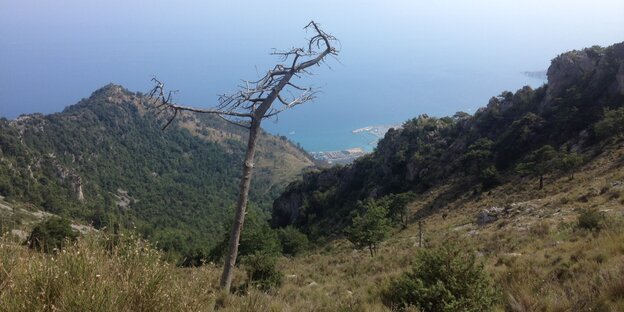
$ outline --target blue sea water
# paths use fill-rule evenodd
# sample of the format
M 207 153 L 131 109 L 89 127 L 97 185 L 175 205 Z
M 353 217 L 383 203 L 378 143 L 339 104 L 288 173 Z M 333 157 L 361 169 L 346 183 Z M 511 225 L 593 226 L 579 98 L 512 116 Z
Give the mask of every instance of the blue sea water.
M 361 148 L 368 152 L 372 151 L 378 141 L 378 137 L 366 132 L 356 133 L 352 133 L 353 128 L 338 125 L 334 127 L 326 127 L 319 129 L 301 129 L 298 131 L 294 130 L 284 135 L 294 142 L 300 143 L 306 150 L 314 152 L 323 151 L 335 151 L 344 150 L 352 148 Z M 364 124 L 360 127 L 368 126 Z
M 281 115 L 278 123 L 264 122 L 263 127 L 272 133 L 284 135 L 311 151 L 340 150 L 355 147 L 370 149 L 370 135 L 350 133 L 354 129 L 374 125 L 399 124 L 418 115 L 445 116 L 460 111 L 471 113 L 505 90 L 514 91 L 525 85 L 538 86 L 544 82 L 522 75 L 522 71 L 538 71 L 548 68 L 551 58 L 563 52 L 598 44 L 605 46 L 621 41 L 622 1 L 601 5 L 585 1 L 566 6 L 566 14 L 559 14 L 562 6 L 556 1 L 539 3 L 539 11 L 532 5 L 521 6 L 503 1 L 395 1 L 386 2 L 300 1 L 295 5 L 282 1 L 192 1 L 187 5 L 157 1 L 148 6 L 142 1 L 67 1 L 4 1 L 0 14 L 0 117 L 14 118 L 23 113 L 55 113 L 113 81 L 133 91 L 148 92 L 153 86 L 150 79 L 155 76 L 165 83 L 168 90 L 180 90 L 173 98 L 177 103 L 196 107 L 211 108 L 218 104 L 218 94 L 236 92 L 241 79 L 254 81 L 280 61 L 271 51 L 303 46 L 311 34 L 300 28 L 312 17 L 339 40 L 335 46 L 339 52 L 336 57 L 328 57 L 322 66 L 310 68 L 310 75 L 297 76 L 295 84 L 320 90 L 315 101 L 294 108 Z M 266 16 L 266 23 L 257 23 L 257 16 Z M 176 23 L 162 22 L 175 17 Z
M 379 138 L 367 132 L 353 133 L 353 130 L 369 126 L 388 125 L 401 125 L 408 120 L 422 114 L 438 117 L 453 115 L 455 112 L 462 111 L 472 114 L 480 107 L 487 105 L 489 99 L 507 90 L 514 91 L 526 85 L 537 88 L 546 82 L 543 78 L 531 78 L 518 71 L 517 75 L 495 77 L 485 76 L 471 78 L 469 72 L 462 75 L 446 75 L 439 73 L 434 73 L 428 76 L 422 76 L 411 85 L 404 85 L 405 93 L 400 92 L 387 95 L 364 95 L 375 100 L 371 103 L 356 99 L 354 104 L 347 100 L 341 105 L 335 103 L 336 99 L 344 99 L 353 98 L 353 93 L 341 97 L 342 88 L 351 92 L 356 88 L 345 82 L 326 88 L 328 100 L 321 98 L 324 94 L 315 102 L 297 107 L 282 114 L 278 120 L 266 120 L 262 126 L 271 133 L 282 135 L 299 144 L 308 151 L 312 152 L 345 150 L 351 148 L 361 148 L 368 152 L 373 151 Z M 356 104 L 360 101 L 364 104 Z

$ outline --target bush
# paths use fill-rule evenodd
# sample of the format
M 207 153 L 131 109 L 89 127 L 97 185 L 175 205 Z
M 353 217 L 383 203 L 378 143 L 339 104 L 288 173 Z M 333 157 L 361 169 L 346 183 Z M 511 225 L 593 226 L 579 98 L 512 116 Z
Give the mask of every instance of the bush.
M 614 136 L 621 135 L 624 130 L 624 107 L 621 107 L 617 109 L 610 109 L 606 108 L 604 111 L 603 118 L 594 125 L 594 132 L 596 136 L 600 139 L 605 139 Z
M 393 309 L 403 310 L 409 307 L 414 307 L 422 311 L 490 311 L 497 299 L 497 292 L 483 269 L 483 264 L 477 262 L 474 252 L 460 249 L 457 244 L 450 244 L 439 248 L 421 250 L 417 256 L 416 261 L 411 271 L 392 281 L 382 292 L 382 302 Z
M 264 291 L 266 291 L 280 286 L 284 275 L 276 269 L 276 261 L 277 259 L 275 255 L 261 252 L 257 252 L 251 255 L 246 256 L 241 260 L 248 276 L 248 283 Z
M 357 214 L 352 218 L 352 226 L 346 230 L 347 238 L 359 249 L 368 247 L 371 257 L 375 255 L 377 247 L 390 233 L 390 221 L 387 217 L 388 214 L 387 203 L 373 200 L 370 200 L 360 207 L 365 210 Z
M 480 176 L 479 174 L 479 179 L 482 185 L 484 190 L 490 189 L 500 184 L 500 180 L 498 171 L 497 170 L 494 166 L 489 166 L 481 171 Z
M 259 252 L 276 255 L 280 254 L 281 248 L 278 238 L 277 231 L 271 228 L 268 222 L 260 217 L 253 211 L 249 211 L 240 237 L 237 259 Z M 228 251 L 230 236 L 229 230 L 224 233 L 223 239 L 213 248 L 209 252 L 206 260 L 214 262 L 221 262 Z
M 55 250 L 61 250 L 65 243 L 75 241 L 78 235 L 71 227 L 69 220 L 58 218 L 51 218 L 41 222 L 34 227 L 26 242 L 29 248 L 43 251 L 49 253 Z
M 309 241 L 307 236 L 303 233 L 291 226 L 278 230 L 278 235 L 282 250 L 282 253 L 287 256 L 295 256 L 309 249 Z
M 604 226 L 605 217 L 598 209 L 594 208 L 590 208 L 584 210 L 578 217 L 578 221 L 577 226 L 580 228 L 592 231 L 597 231 L 601 230 Z
M 417 196 L 414 192 L 406 192 L 405 193 L 393 194 L 386 197 L 389 201 L 388 206 L 388 212 L 391 217 L 396 221 L 398 221 L 403 229 L 407 228 L 408 217 L 409 215 L 408 208 L 408 204 L 416 200 Z

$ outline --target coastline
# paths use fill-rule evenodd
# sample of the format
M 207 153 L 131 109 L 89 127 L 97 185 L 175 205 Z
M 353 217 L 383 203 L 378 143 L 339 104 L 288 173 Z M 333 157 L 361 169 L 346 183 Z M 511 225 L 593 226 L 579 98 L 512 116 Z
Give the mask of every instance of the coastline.
M 350 134 L 357 135 L 362 135 L 371 136 L 375 139 L 363 145 L 349 148 L 346 147 L 340 150 L 324 151 L 315 151 L 310 153 L 315 159 L 326 162 L 330 164 L 348 164 L 352 162 L 356 159 L 369 153 L 374 149 L 379 140 L 383 138 L 388 130 L 393 128 L 397 129 L 401 127 L 401 125 L 376 125 L 372 126 L 368 126 L 352 130 Z

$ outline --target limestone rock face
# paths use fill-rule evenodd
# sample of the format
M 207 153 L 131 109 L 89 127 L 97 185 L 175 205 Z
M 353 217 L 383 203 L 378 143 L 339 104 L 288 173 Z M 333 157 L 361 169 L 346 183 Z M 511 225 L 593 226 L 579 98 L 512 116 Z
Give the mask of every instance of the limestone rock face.
M 552 60 L 551 65 L 547 71 L 548 81 L 548 88 L 546 100 L 547 103 L 552 102 L 552 99 L 563 95 L 568 88 L 585 77 L 589 77 L 593 73 L 600 58 L 599 54 L 588 49 L 580 51 L 573 51 L 562 54 Z
M 482 226 L 496 221 L 500 218 L 502 213 L 503 213 L 503 209 L 498 207 L 491 207 L 489 208 L 483 209 L 482 211 L 478 213 L 475 222 L 477 225 Z
M 276 200 L 273 205 L 273 211 L 272 222 L 274 226 L 284 226 L 292 224 L 296 221 L 299 216 L 300 210 L 303 205 L 303 194 L 299 192 L 293 192 L 285 196 L 280 197 L 279 200 Z
M 575 88 L 584 87 L 587 94 L 601 94 L 604 89 L 610 96 L 624 95 L 624 43 L 618 43 L 607 48 L 595 47 L 587 48 L 579 51 L 577 50 L 562 54 L 553 59 L 547 72 L 548 80 L 548 86 L 546 96 L 542 102 L 541 111 L 546 111 L 556 102 L 557 98 L 564 97 L 568 93 Z
M 83 190 L 83 185 L 82 180 L 80 176 L 78 176 L 76 181 L 73 186 L 77 197 L 77 200 L 82 203 L 86 202 L 85 201 L 85 198 Z
M 605 60 L 601 61 L 601 65 L 605 67 L 609 67 L 613 68 L 619 64 L 619 67 L 615 75 L 615 80 L 609 91 L 613 95 L 624 95 L 624 42 L 609 47 L 610 52 Z
M 617 85 L 616 88 L 616 92 L 619 92 L 620 94 L 624 94 L 624 63 L 622 63 L 616 76 Z

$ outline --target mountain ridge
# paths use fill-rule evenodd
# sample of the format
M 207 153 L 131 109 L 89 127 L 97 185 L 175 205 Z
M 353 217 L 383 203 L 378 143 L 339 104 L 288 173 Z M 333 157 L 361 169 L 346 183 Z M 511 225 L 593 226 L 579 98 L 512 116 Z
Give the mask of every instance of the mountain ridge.
M 224 222 L 237 197 L 240 166 L 245 146 L 246 132 L 213 116 L 200 116 L 182 113 L 168 129 L 160 131 L 166 116 L 158 116 L 150 101 L 142 93 L 133 93 L 118 85 L 109 84 L 93 92 L 91 96 L 65 108 L 62 112 L 47 115 L 39 114 L 22 115 L 13 120 L 0 119 L 0 194 L 10 200 L 28 202 L 65 217 L 76 218 L 101 227 L 119 224 L 127 228 L 136 228 L 142 234 L 160 243 L 159 247 L 179 252 L 194 244 L 208 247 L 221 237 Z M 259 143 L 256 175 L 251 194 L 254 209 L 266 211 L 272 197 L 293 177 L 305 168 L 316 166 L 310 156 L 284 138 L 273 136 L 263 131 Z
M 520 179 L 515 166 L 530 162 L 529 156 L 541 147 L 552 146 L 561 158 L 571 159 L 579 153 L 590 159 L 605 139 L 617 136 L 622 129 L 612 124 L 608 127 L 616 129 L 614 133 L 601 131 L 599 125 L 612 114 L 618 114 L 624 104 L 624 42 L 605 48 L 596 46 L 578 51 L 565 52 L 553 59 L 548 71 L 548 83 L 536 89 L 526 86 L 514 93 L 506 91 L 490 99 L 487 105 L 477 110 L 473 116 L 460 111 L 453 116 L 438 118 L 421 115 L 404 123 L 402 129 L 388 131 L 373 153 L 356 160 L 352 165 L 323 170 L 306 174 L 302 180 L 292 183 L 274 203 L 272 224 L 277 227 L 296 225 L 314 236 L 337 235 L 350 223 L 350 215 L 357 209 L 359 201 L 407 192 L 415 192 L 423 196 L 430 188 L 444 184 L 453 185 L 452 189 L 429 207 L 425 207 L 419 214 L 428 214 L 439 209 L 467 190 L 482 192 L 497 184 Z
M 0 292 L 0 301 L 13 310 L 56 308 L 88 310 L 142 309 L 146 310 L 307 311 L 485 310 L 500 311 L 624 311 L 624 88 L 624 52 L 621 45 L 564 53 L 553 61 L 560 68 L 551 72 L 550 83 L 534 90 L 528 87 L 495 96 L 473 116 L 460 112 L 450 117 L 417 116 L 386 135 L 375 152 L 350 165 L 308 170 L 273 202 L 273 226 L 295 225 L 317 243 L 310 251 L 308 242 L 294 228 L 271 230 L 263 219 L 253 218 L 260 209 L 252 206 L 243 234 L 248 254 L 236 270 L 235 294 L 225 293 L 219 289 L 220 261 L 199 251 L 188 264 L 200 268 L 181 268 L 161 258 L 161 253 L 133 235 L 125 236 L 103 231 L 85 234 L 75 244 L 54 255 L 38 253 L 7 236 L 0 238 L 0 266 L 5 265 L 4 292 Z M 152 155 L 143 153 L 146 143 L 126 152 L 143 160 L 135 166 L 147 169 L 135 177 L 148 178 L 151 183 L 124 189 L 109 187 L 127 210 L 135 209 L 150 197 L 136 201 L 135 188 L 148 186 L 154 193 L 183 191 L 176 182 L 194 177 L 201 167 L 212 166 L 189 146 L 219 155 L 234 155 L 242 147 L 226 137 L 217 137 L 218 144 L 204 145 L 190 131 L 174 131 L 180 125 L 200 133 L 202 129 L 192 117 L 166 132 L 159 131 L 160 120 L 150 119 L 144 127 L 132 128 L 133 122 L 103 128 L 115 134 L 106 138 L 130 138 L 111 146 L 124 153 L 123 146 L 132 147 L 141 131 L 150 132 L 151 144 L 165 148 L 157 157 L 168 157 L 179 162 L 156 168 Z M 4 135 L 4 130 L 18 131 L 0 122 L 0 191 L 6 185 L 2 179 L 8 162 L 22 165 L 25 177 L 30 175 L 25 166 L 30 164 L 34 178 L 42 175 L 46 162 L 63 161 L 64 153 L 44 154 L 39 166 L 19 152 L 18 135 Z M 163 216 L 145 221 L 179 222 L 153 232 L 170 231 L 194 219 L 183 217 L 189 209 L 161 210 Z M 0 195 L 0 215 L 16 210 L 33 220 L 40 212 L 4 201 Z M 364 238 L 381 227 L 384 232 L 373 253 L 351 233 Z M 299 252 L 267 260 L 281 246 L 285 235 L 289 247 L 300 247 Z M 156 247 L 167 250 L 169 244 L 189 244 L 173 233 L 164 245 L 161 241 Z M 271 289 L 254 286 L 254 271 L 266 273 L 259 281 L 273 284 Z M 198 198 L 170 197 L 168 204 L 180 201 L 193 208 Z M 227 188 L 229 177 L 215 173 L 219 186 Z M 477 284 L 468 272 L 476 269 L 484 274 Z M 104 139 L 93 147 L 98 157 L 97 147 L 117 142 Z M 161 137 L 167 137 L 177 144 L 158 145 Z M 474 289 L 492 286 L 490 296 Z M 41 133 L 54 129 L 53 118 Z M 110 242 L 121 236 L 121 241 L 110 249 Z M 369 208 L 375 208 L 374 218 L 367 218 Z M 166 189 L 157 180 L 168 177 Z M 24 135 L 26 144 L 38 138 Z M 106 105 L 114 117 L 114 104 Z M 479 308 L 466 302 L 479 301 Z M 79 123 L 71 129 L 83 131 Z M 198 179 L 203 184 L 215 183 Z M 50 143 L 66 144 L 65 140 Z

